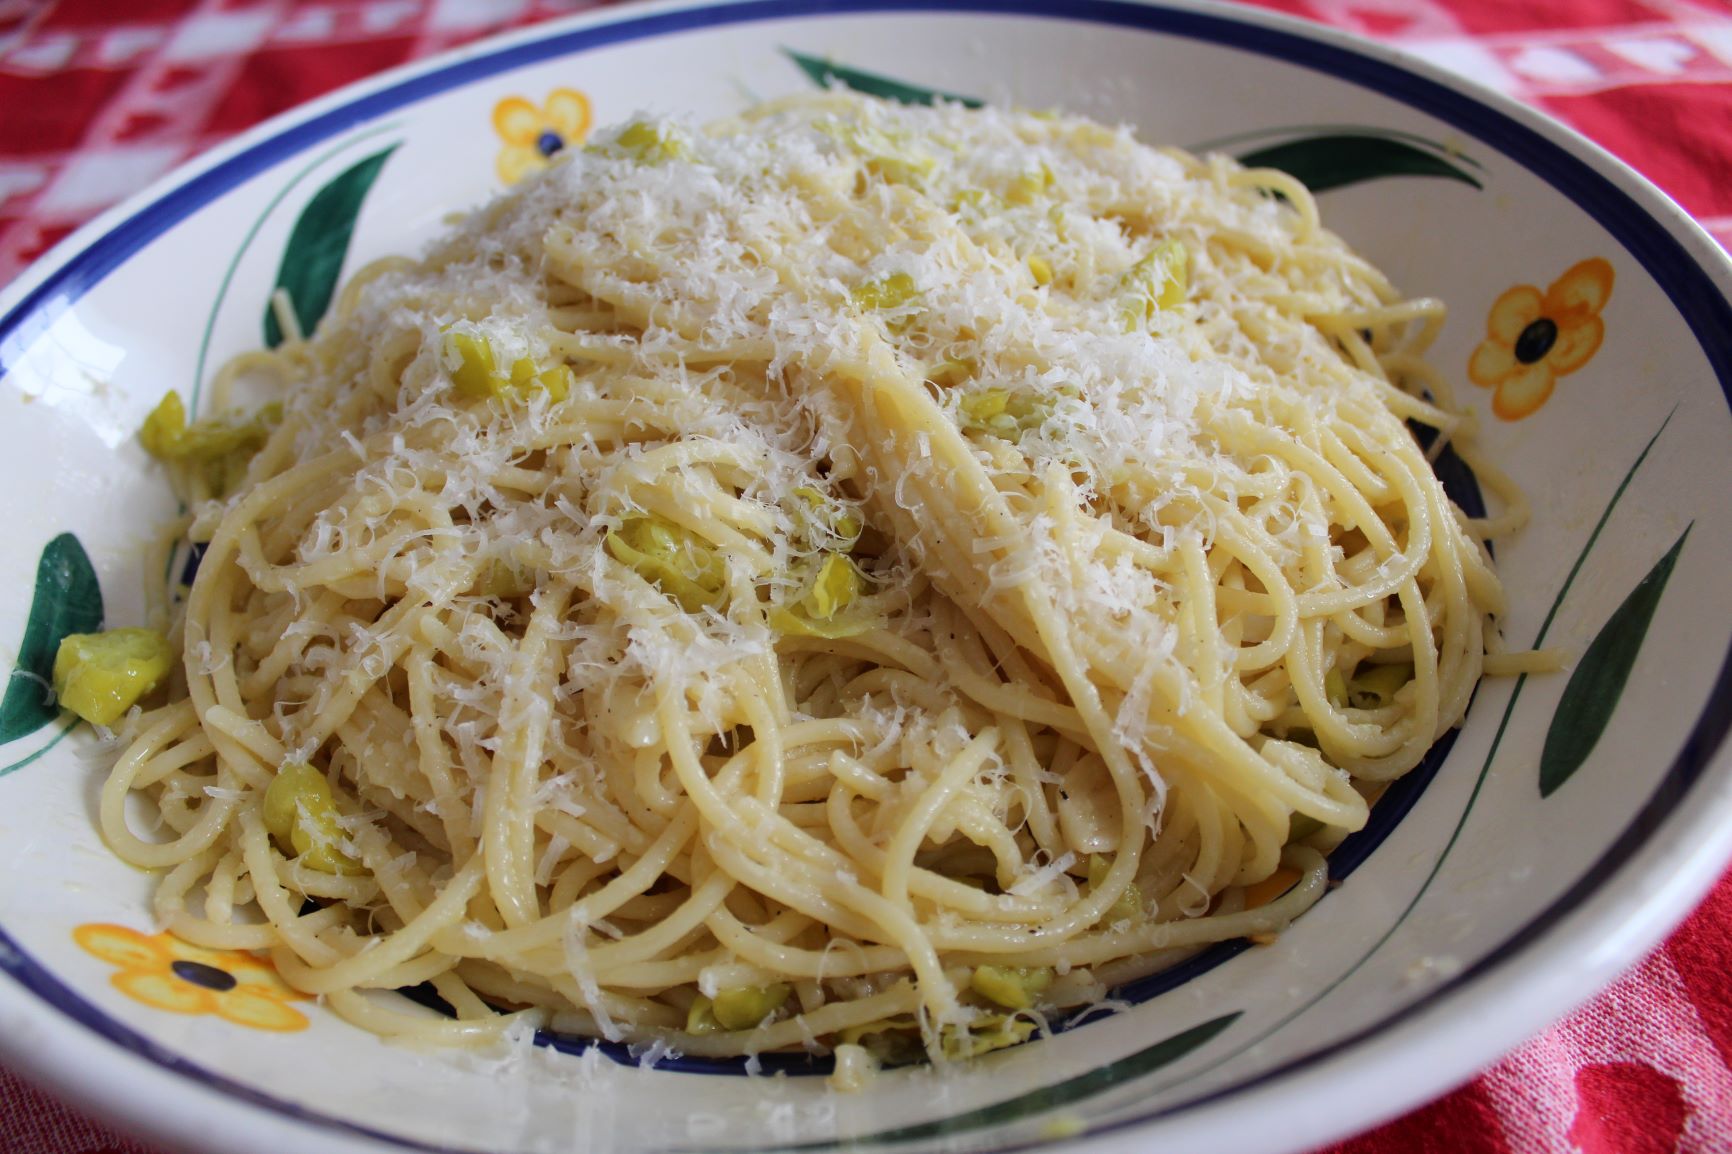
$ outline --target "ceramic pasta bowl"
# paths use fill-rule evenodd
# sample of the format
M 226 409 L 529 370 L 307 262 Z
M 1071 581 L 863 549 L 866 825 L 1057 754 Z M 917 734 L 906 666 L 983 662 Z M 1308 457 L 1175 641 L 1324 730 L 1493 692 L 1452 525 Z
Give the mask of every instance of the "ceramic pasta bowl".
M 1275 16 L 1196 4 L 987 0 L 764 0 L 708 6 L 631 8 L 546 26 L 377 78 L 263 126 L 89 225 L 0 296 L 0 468 L 15 499 L 0 569 L 0 635 L 14 668 L 0 710 L 0 1043 L 8 1063 L 161 1142 L 206 1151 L 649 1151 L 1142 1149 L 1296 1151 L 1378 1122 L 1449 1088 L 1599 988 L 1661 938 L 1712 882 L 1732 849 L 1732 764 L 1722 747 L 1732 706 L 1724 575 L 1732 558 L 1732 269 L 1710 240 L 1641 177 L 1545 118 L 1385 50 Z M 189 561 L 152 565 L 152 530 L 177 509 L 134 434 L 168 386 L 204 411 L 217 365 L 284 336 L 272 292 L 286 288 L 300 327 L 315 327 L 345 274 L 379 256 L 416 253 L 453 210 L 478 204 L 607 124 L 646 109 L 708 118 L 831 82 L 899 100 L 966 99 L 1076 112 L 1136 126 L 1139 137 L 1285 169 L 1314 191 L 1328 223 L 1410 295 L 1443 298 L 1452 313 L 1430 357 L 1478 419 L 1484 449 L 1530 496 L 1532 523 L 1497 547 L 1510 647 L 1555 646 L 1571 655 L 1565 673 L 1483 681 L 1466 717 L 1331 856 L 1332 892 L 1272 944 L 1230 941 L 1117 991 L 1113 1008 L 1067 1021 L 1053 1035 L 944 1070 L 898 1068 L 854 1094 L 835 1094 L 806 1055 L 765 1055 L 757 1072 L 548 1034 L 503 1053 L 430 1052 L 392 1045 L 345 1023 L 250 954 L 199 949 L 156 931 L 148 878 L 109 854 L 94 826 L 95 798 L 111 749 L 42 693 L 61 636 L 138 619 Z M 1480 482 L 1447 452 L 1437 471 L 1459 506 L 1480 509 Z

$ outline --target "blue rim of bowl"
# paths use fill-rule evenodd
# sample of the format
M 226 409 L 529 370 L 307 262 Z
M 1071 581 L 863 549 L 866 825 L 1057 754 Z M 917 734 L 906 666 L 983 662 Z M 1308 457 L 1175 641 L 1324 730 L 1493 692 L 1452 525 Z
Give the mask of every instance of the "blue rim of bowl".
M 269 136 L 163 194 L 95 239 L 26 294 L 0 321 L 0 379 L 53 320 L 151 241 L 214 199 L 307 147 L 423 99 L 511 70 L 612 45 L 712 27 L 792 18 L 892 14 L 968 14 L 1033 17 L 1114 26 L 1230 47 L 1310 69 L 1390 98 L 1459 129 L 1526 169 L 1599 223 L 1648 272 L 1689 327 L 1732 409 L 1732 306 L 1701 264 L 1637 199 L 1587 161 L 1520 120 L 1460 90 L 1353 47 L 1306 35 L 1278 16 L 1268 25 L 1207 12 L 1108 0 L 743 0 L 589 24 L 459 59 L 347 101 Z M 1411 1003 L 1352 1034 L 1244 1080 L 1089 1130 L 1091 1136 L 1113 1133 L 1222 1101 L 1317 1066 L 1416 1017 L 1522 952 L 1588 899 L 1646 844 L 1700 780 L 1732 726 L 1732 657 L 1724 659 L 1707 703 L 1658 786 L 1616 839 L 1570 888 L 1480 960 Z M 11 935 L 0 928 L 0 968 L 52 1008 L 159 1067 L 285 1117 L 406 1149 L 448 1154 L 472 1154 L 473 1148 L 423 1142 L 310 1110 L 206 1069 L 104 1014 L 31 958 Z M 1048 1144 L 1039 1138 L 993 1146 L 993 1154 L 1007 1154 Z

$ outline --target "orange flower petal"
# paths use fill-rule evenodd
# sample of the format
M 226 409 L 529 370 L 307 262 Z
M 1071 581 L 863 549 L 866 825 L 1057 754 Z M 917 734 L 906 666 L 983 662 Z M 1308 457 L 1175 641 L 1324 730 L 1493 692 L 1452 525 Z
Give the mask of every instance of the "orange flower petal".
M 522 97 L 509 97 L 500 101 L 495 107 L 493 113 L 493 124 L 500 137 L 509 145 L 533 145 L 543 128 L 542 112 Z
M 1495 386 L 1520 368 L 1512 349 L 1507 345 L 1488 339 L 1477 346 L 1469 360 L 1468 377 L 1473 383 L 1482 387 Z
M 1604 323 L 1598 315 L 1591 315 L 1571 324 L 1560 327 L 1556 342 L 1545 359 L 1556 375 L 1561 376 L 1575 371 L 1587 363 L 1599 348 L 1604 336 Z
M 1539 409 L 1551 395 L 1555 385 L 1555 374 L 1547 362 L 1543 360 L 1538 363 L 1524 367 L 1500 383 L 1493 399 L 1493 411 L 1500 418 L 1513 421 L 1527 417 Z
M 572 147 L 582 142 L 591 127 L 591 107 L 586 95 L 573 89 L 559 88 L 549 94 L 545 108 L 545 124 L 563 138 L 567 147 Z
M 1543 299 L 1538 289 L 1530 285 L 1518 285 L 1504 292 L 1494 303 L 1488 316 L 1487 331 L 1493 339 L 1512 347 L 1528 324 L 1541 316 Z
M 246 986 L 215 996 L 215 1013 L 227 1020 L 250 1028 L 282 1032 L 292 1032 L 306 1029 L 310 1023 L 304 1015 L 275 998 L 255 994 Z
M 115 974 L 111 979 L 113 985 L 135 1000 L 155 1008 L 183 1014 L 201 1014 L 213 1011 L 212 992 L 182 980 L 167 972 L 159 971 L 128 970 Z
M 545 166 L 546 160 L 535 147 L 527 145 L 511 145 L 501 150 L 496 161 L 496 171 L 502 182 L 508 185 L 514 184 L 532 172 Z
M 85 924 L 72 931 L 75 942 L 92 955 L 124 969 L 165 969 L 172 959 L 158 937 L 149 937 L 127 927 L 110 924 Z
M 281 1001 L 303 1000 L 309 997 L 287 984 L 275 970 L 255 960 L 249 959 L 250 965 L 224 967 L 236 980 L 238 990 L 244 990 L 254 995 L 271 998 Z
M 1615 273 L 1611 265 L 1604 259 L 1596 257 L 1582 261 L 1567 270 L 1547 290 L 1544 300 L 1545 312 L 1563 325 L 1578 318 L 1597 315 L 1611 297 Z

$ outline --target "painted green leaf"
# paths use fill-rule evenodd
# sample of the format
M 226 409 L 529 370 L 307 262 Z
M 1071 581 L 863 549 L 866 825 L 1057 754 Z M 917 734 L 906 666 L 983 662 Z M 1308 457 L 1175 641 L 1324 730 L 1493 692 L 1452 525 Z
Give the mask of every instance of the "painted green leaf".
M 286 290 L 302 333 L 311 333 L 331 303 L 362 203 L 396 144 L 355 163 L 321 188 L 305 206 L 291 231 L 274 287 Z M 273 308 L 267 299 L 263 316 L 264 344 L 272 349 L 285 339 Z
M 907 104 L 932 104 L 937 98 L 957 102 L 972 108 L 982 107 L 985 101 L 940 90 L 917 86 L 872 73 L 837 65 L 822 59 L 783 48 L 783 52 L 819 87 L 827 87 L 833 82 L 839 82 L 854 91 Z
M 1402 140 L 1366 133 L 1334 133 L 1301 137 L 1245 153 L 1237 158 L 1246 166 L 1274 168 L 1289 173 L 1314 193 L 1386 177 L 1421 176 L 1452 179 L 1481 189 L 1480 180 L 1439 155 Z
M 51 696 L 50 681 L 55 656 L 62 639 L 69 634 L 96 631 L 103 619 L 103 603 L 97 576 L 82 546 L 74 535 L 64 532 L 45 545 L 39 560 L 31 606 L 16 666 L 11 673 L 0 708 L 0 744 L 26 735 L 57 718 L 59 711 Z
M 1544 798 L 1562 786 L 1588 758 L 1604 731 L 1622 693 L 1678 557 L 1691 529 L 1687 527 L 1672 547 L 1640 581 L 1611 616 L 1584 653 L 1565 688 L 1547 734 L 1540 765 L 1540 791 Z
M 934 1121 L 873 1134 L 854 1141 L 873 1144 L 899 1142 L 950 1135 L 1001 1124 L 1077 1103 L 1144 1076 L 1175 1061 L 1213 1039 L 1241 1016 L 1235 1011 L 1200 1024 L 1117 1061 L 996 1104 Z
M 1360 123 L 1313 123 L 1297 125 L 1269 125 L 1187 144 L 1186 150 L 1197 155 L 1220 152 L 1236 155 L 1240 150 L 1263 146 L 1263 142 L 1274 142 L 1314 136 L 1365 136 L 1404 142 L 1431 153 L 1444 155 L 1452 162 L 1483 171 L 1484 166 L 1470 154 L 1444 145 L 1429 137 L 1383 126 Z

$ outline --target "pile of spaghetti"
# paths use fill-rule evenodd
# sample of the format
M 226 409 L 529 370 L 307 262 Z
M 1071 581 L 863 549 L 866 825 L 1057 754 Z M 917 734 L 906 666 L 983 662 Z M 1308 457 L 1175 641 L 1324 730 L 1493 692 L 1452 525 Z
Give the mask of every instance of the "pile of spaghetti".
M 204 558 L 173 624 L 184 662 L 162 705 L 134 714 L 101 802 L 104 834 L 126 860 L 164 870 L 156 910 L 173 933 L 204 945 L 269 951 L 284 978 L 366 1028 L 451 1040 L 491 1036 L 515 1019 L 697 1056 L 796 1048 L 955 1059 L 1021 1040 L 1046 1019 L 1215 941 L 1277 934 L 1325 891 L 1327 851 L 1366 822 L 1370 802 L 1458 721 L 1495 645 L 1501 591 L 1481 542 L 1522 516 L 1420 354 L 1443 321 L 1438 301 L 1408 300 L 1321 224 L 1306 190 L 1286 175 L 1152 148 L 1088 120 L 946 106 L 913 109 L 832 92 L 773 105 L 704 129 L 648 119 L 612 131 L 469 216 L 420 261 L 386 261 L 360 272 L 316 334 L 237 361 L 228 374 L 280 399 L 241 458 L 176 472 Z M 1408 422 L 1449 439 L 1514 513 L 1470 521 L 1446 496 Z M 375 993 L 429 983 L 454 1017 Z M 154 835 L 128 829 L 131 794 L 161 815 Z

